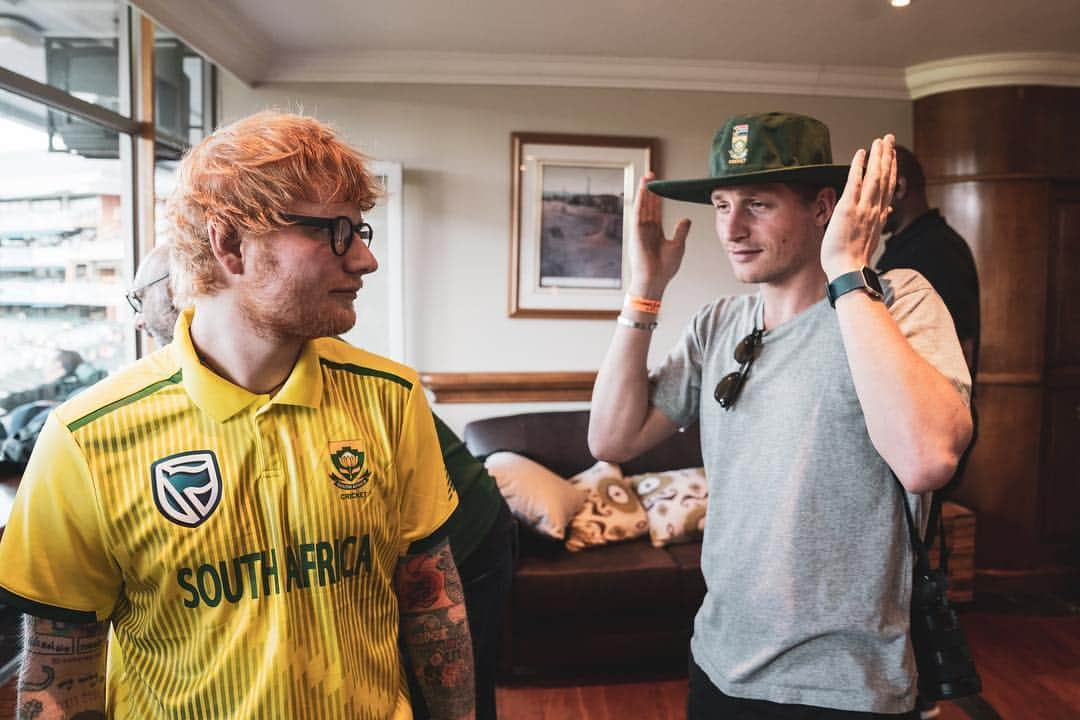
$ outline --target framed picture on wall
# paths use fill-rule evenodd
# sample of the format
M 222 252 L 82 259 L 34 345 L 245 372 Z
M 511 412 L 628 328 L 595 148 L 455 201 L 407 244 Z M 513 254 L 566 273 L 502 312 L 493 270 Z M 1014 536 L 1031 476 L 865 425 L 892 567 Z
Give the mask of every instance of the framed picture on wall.
M 639 178 L 657 164 L 657 141 L 652 138 L 526 133 L 512 133 L 512 199 L 509 312 L 510 317 L 609 318 L 618 315 L 627 286 L 629 270 L 628 248 L 631 236 L 633 200 Z

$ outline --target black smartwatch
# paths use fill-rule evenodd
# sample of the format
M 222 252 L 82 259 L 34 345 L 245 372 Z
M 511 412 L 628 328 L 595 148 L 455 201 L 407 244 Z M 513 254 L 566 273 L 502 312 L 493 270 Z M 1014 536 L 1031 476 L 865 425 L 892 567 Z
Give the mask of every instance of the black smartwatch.
M 827 295 L 831 306 L 835 308 L 836 300 L 843 295 L 854 290 L 862 290 L 874 300 L 883 301 L 884 295 L 880 281 L 876 272 L 867 266 L 863 266 L 860 270 L 850 272 L 840 275 L 827 285 Z

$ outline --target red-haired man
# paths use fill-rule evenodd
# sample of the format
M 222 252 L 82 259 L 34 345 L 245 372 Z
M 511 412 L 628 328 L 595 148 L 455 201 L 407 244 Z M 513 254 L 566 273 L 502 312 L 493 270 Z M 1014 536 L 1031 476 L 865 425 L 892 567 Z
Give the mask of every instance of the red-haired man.
M 363 219 L 379 192 L 362 157 L 314 119 L 267 111 L 220 129 L 194 148 L 181 164 L 169 209 L 174 228 L 173 281 L 181 311 L 174 342 L 58 408 L 47 424 L 25 475 L 0 551 L 0 599 L 29 613 L 18 707 L 27 716 L 58 717 L 409 718 L 397 644 L 399 615 L 408 632 L 412 657 L 434 717 L 473 716 L 473 661 L 461 585 L 447 542 L 430 538 L 457 506 L 456 490 L 448 482 L 432 417 L 414 371 L 331 338 L 355 324 L 354 298 L 378 263 L 369 248 L 373 232 Z

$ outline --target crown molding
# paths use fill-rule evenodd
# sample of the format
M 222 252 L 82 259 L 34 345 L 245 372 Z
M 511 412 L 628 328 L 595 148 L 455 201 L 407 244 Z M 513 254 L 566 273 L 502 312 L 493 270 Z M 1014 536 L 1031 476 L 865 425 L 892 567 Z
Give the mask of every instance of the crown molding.
M 934 94 L 972 88 L 1009 85 L 1031 85 L 1080 86 L 1080 55 L 1060 53 L 1039 53 L 1031 52 L 972 55 L 913 65 L 906 70 L 906 82 L 912 100 Z
M 225 4 L 211 0 L 186 0 L 182 4 L 171 0 L 130 0 L 131 4 L 146 14 L 158 24 L 176 35 L 202 55 L 250 86 L 258 83 L 262 71 L 269 63 L 273 44 L 254 29 L 248 21 L 228 10 Z
M 269 82 L 297 82 L 496 85 L 638 89 L 806 95 L 911 100 L 938 93 L 978 87 L 1009 85 L 1080 86 L 1080 54 L 1025 52 L 963 56 L 900 68 L 587 56 L 388 51 L 286 53 L 275 50 L 274 44 L 223 3 L 212 0 L 188 0 L 182 5 L 171 0 L 131 0 L 134 5 L 248 86 Z
M 317 53 L 291 55 L 270 66 L 259 82 L 354 82 L 365 83 L 494 85 L 649 89 L 839 96 L 909 100 L 902 69 L 795 65 L 762 63 L 607 57 L 386 51 L 353 54 Z

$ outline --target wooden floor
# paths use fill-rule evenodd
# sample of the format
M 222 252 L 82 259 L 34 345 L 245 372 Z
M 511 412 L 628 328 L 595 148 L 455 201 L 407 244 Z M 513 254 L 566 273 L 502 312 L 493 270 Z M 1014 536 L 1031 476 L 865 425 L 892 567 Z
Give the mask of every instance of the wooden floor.
M 1010 603 L 1007 599 L 985 602 L 980 598 L 975 607 L 963 613 L 961 619 L 983 681 L 983 697 L 1004 720 L 1080 720 L 1080 606 L 1064 603 L 1032 608 L 1029 604 Z M 528 685 L 512 684 L 498 689 L 499 716 L 503 720 L 674 720 L 684 718 L 686 679 L 667 677 L 572 685 L 534 682 Z M 0 720 L 14 717 L 14 682 L 0 688 Z M 963 720 L 973 717 L 952 703 L 943 703 L 940 720 Z M 990 719 L 992 715 L 975 716 Z
M 1080 720 L 1080 607 L 1054 603 L 1056 607 L 1036 609 L 1037 615 L 1029 614 L 1032 610 L 1000 599 L 986 609 L 970 609 L 960 616 L 983 682 L 982 698 L 1005 720 Z M 676 720 L 685 716 L 686 680 L 667 678 L 627 682 L 562 686 L 511 685 L 498 688 L 499 717 L 504 720 Z M 993 719 L 993 714 L 971 713 L 954 703 L 942 703 L 939 720 L 965 720 L 970 717 Z

